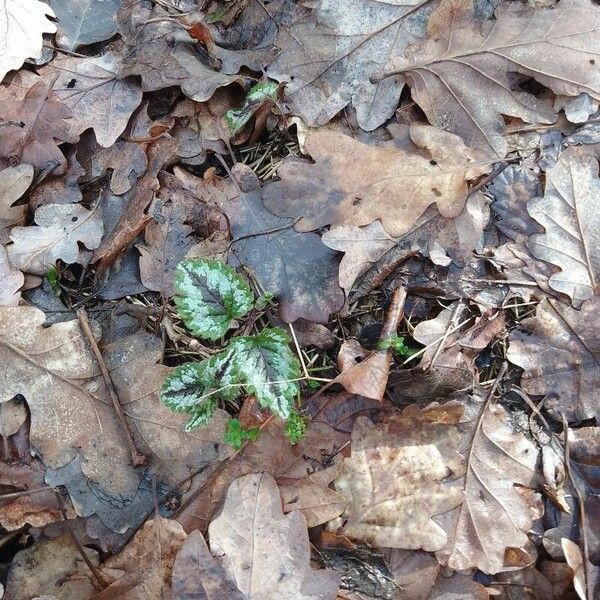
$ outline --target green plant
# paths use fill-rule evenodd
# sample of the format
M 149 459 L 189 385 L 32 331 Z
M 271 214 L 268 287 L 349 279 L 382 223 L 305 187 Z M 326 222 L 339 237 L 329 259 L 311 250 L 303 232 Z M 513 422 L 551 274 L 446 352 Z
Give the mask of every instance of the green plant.
M 55 266 L 51 266 L 48 271 L 47 276 L 47 280 L 51 290 L 52 294 L 56 296 L 60 296 L 62 291 L 60 283 L 60 274 Z
M 272 81 L 263 81 L 252 86 L 248 92 L 244 103 L 242 107 L 238 109 L 231 109 L 226 112 L 225 117 L 229 132 L 232 136 L 240 132 L 254 114 L 263 106 L 272 107 L 277 101 L 279 90 L 279 84 Z
M 296 443 L 303 438 L 306 432 L 306 422 L 304 418 L 297 413 L 293 412 L 289 417 L 286 422 L 285 427 L 285 432 L 288 438 L 292 443 Z
M 242 427 L 238 419 L 233 417 L 228 423 L 224 438 L 225 442 L 231 445 L 235 450 L 239 450 L 245 441 L 256 441 L 260 432 L 260 427 L 254 427 L 247 429 Z
M 190 417 L 186 427 L 187 431 L 205 424 L 210 420 L 219 404 L 235 401 L 243 390 L 256 397 L 260 405 L 286 420 L 292 418 L 295 399 L 299 395 L 300 364 L 289 348 L 289 339 L 285 331 L 279 328 L 266 328 L 256 335 L 231 338 L 221 352 L 199 362 L 189 363 L 176 367 L 166 379 L 160 393 L 162 401 L 174 411 L 187 413 Z M 201 259 L 189 259 L 181 262 L 177 267 L 175 283 L 175 301 L 178 313 L 189 330 L 199 338 L 213 341 L 223 337 L 230 328 L 237 325 L 235 320 L 244 317 L 258 304 L 263 302 L 260 297 L 256 302 L 250 285 L 230 267 L 216 261 Z M 232 428 L 230 435 L 235 436 Z
M 414 352 L 405 344 L 405 338 L 396 334 L 393 334 L 387 338 L 378 342 L 378 348 L 381 349 L 386 350 L 391 347 L 394 353 L 400 356 L 409 356 Z

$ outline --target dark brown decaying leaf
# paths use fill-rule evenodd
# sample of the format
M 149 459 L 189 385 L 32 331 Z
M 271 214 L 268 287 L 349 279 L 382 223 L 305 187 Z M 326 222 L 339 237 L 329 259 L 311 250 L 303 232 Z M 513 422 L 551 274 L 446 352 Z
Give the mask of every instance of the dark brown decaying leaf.
M 457 137 L 429 126 L 413 125 L 410 130 L 412 140 L 421 151 L 409 152 L 400 149 L 366 145 L 340 134 L 328 132 L 316 132 L 306 139 L 306 152 L 315 160 L 314 164 L 288 158 L 278 170 L 281 181 L 265 187 L 263 194 L 266 208 L 278 215 L 298 218 L 295 228 L 300 231 L 310 231 L 326 225 L 368 225 L 379 218 L 387 234 L 397 236 L 409 231 L 429 206 L 435 203 L 442 216 L 449 218 L 457 216 L 461 211 L 467 198 L 467 182 L 486 172 L 486 166 L 481 163 L 477 153 L 472 151 Z
M 536 8 L 518 3 L 505 3 L 497 21 L 481 25 L 473 19 L 466 3 L 447 4 L 433 26 L 430 22 L 430 38 L 409 48 L 406 60 L 400 55 L 395 56 L 392 65 L 385 68 L 375 80 L 382 81 L 387 74 L 404 75 L 411 87 L 412 96 L 426 114 L 430 123 L 459 135 L 469 144 L 485 151 L 490 155 L 503 158 L 507 150 L 502 115 L 516 116 L 528 122 L 552 123 L 555 118 L 553 109 L 514 85 L 510 75 L 515 72 L 530 76 L 556 93 L 571 96 L 586 92 L 595 98 L 600 98 L 600 36 L 600 12 L 592 0 L 565 0 L 557 10 Z
M 189 225 L 185 224 L 186 216 L 185 208 L 175 203 L 164 204 L 159 201 L 150 211 L 154 218 L 145 229 L 145 244 L 137 246 L 140 252 L 140 271 L 142 283 L 150 290 L 159 291 L 166 298 L 172 296 L 175 271 L 178 264 L 185 256 L 194 243 L 194 239 L 190 235 L 194 229 Z
M 278 298 L 281 318 L 288 323 L 300 318 L 320 323 L 327 323 L 330 314 L 342 307 L 344 300 L 343 292 L 337 282 L 338 261 L 335 252 L 326 247 L 317 234 L 296 232 L 293 227 L 295 221 L 274 216 L 263 207 L 261 193 L 256 175 L 246 165 L 236 164 L 232 170 L 232 176 L 226 180 L 201 180 L 180 169 L 174 170 L 184 186 L 201 199 L 217 205 L 228 216 L 233 240 L 231 246 L 232 255 L 255 274 L 265 290 L 275 294 Z
M 238 589 L 234 582 L 230 579 L 222 565 L 212 556 L 202 534 L 198 531 L 192 531 L 188 536 L 179 550 L 173 566 L 172 583 L 172 600 L 243 600 L 244 596 Z
M 423 410 L 413 406 L 390 418 L 388 422 L 375 426 L 364 416 L 356 420 L 352 433 L 352 457 L 344 462 L 344 472 L 335 482 L 335 486 L 348 500 L 343 531 L 346 536 L 367 541 L 378 546 L 412 549 L 439 550 L 447 544 L 447 534 L 432 518 L 455 508 L 463 501 L 463 491 L 457 487 L 447 485 L 442 481 L 450 476 L 457 477 L 464 471 L 464 460 L 458 452 L 460 437 L 456 426 L 464 409 L 459 403 L 449 403 L 444 406 L 431 405 Z
M 600 348 L 598 344 L 598 312 L 600 308 L 600 300 L 597 296 L 583 303 L 579 311 L 554 300 L 543 300 L 537 307 L 536 315 L 521 322 L 520 327 L 512 332 L 508 352 L 508 360 L 523 368 L 522 385 L 526 392 L 536 395 L 547 395 L 545 404 L 559 421 L 563 413 L 570 423 L 592 418 L 598 418 L 600 407 L 598 403 L 598 387 L 600 383 Z
M 532 235 L 529 241 L 529 249 L 537 257 L 560 267 L 561 271 L 550 276 L 549 283 L 552 288 L 569 296 L 575 308 L 580 308 L 583 302 L 600 292 L 600 212 L 596 206 L 600 193 L 600 180 L 598 176 L 598 161 L 574 148 L 570 148 L 561 154 L 557 163 L 546 171 L 545 195 L 528 201 L 528 213 L 545 228 L 545 233 Z
M 314 570 L 309 566 L 310 550 L 306 524 L 300 512 L 295 511 L 286 516 L 282 513 L 278 488 L 272 476 L 267 473 L 254 473 L 236 479 L 228 490 L 222 513 L 209 525 L 209 536 L 211 552 L 222 561 L 225 568 L 245 596 L 258 600 L 275 600 L 281 598 L 295 598 L 299 600 L 318 598 L 329 600 L 335 600 L 339 581 L 338 574 L 329 570 Z

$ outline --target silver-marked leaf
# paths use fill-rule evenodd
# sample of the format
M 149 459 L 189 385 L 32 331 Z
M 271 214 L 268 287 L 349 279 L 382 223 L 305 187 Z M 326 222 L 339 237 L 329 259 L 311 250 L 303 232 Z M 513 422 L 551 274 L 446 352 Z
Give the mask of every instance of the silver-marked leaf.
M 272 104 L 276 101 L 279 87 L 277 83 L 270 81 L 257 83 L 249 90 L 243 106 L 238 109 L 231 109 L 226 112 L 225 118 L 230 134 L 234 135 L 241 131 L 255 113 L 264 106 Z
M 299 364 L 289 347 L 289 340 L 285 330 L 278 328 L 264 329 L 258 336 L 239 337 L 233 340 L 229 346 L 234 354 L 232 359 L 233 363 L 232 368 L 235 378 L 244 383 L 247 392 L 255 395 L 261 405 L 268 408 L 274 413 L 286 420 L 290 416 L 295 398 L 299 390 L 297 380 L 300 376 Z
M 215 413 L 219 401 L 235 400 L 241 389 L 238 385 L 232 386 L 231 359 L 232 355 L 231 351 L 227 350 L 199 363 L 188 363 L 174 369 L 165 380 L 160 393 L 161 399 L 168 407 L 177 412 L 188 412 L 191 417 L 186 426 L 187 431 L 202 425 L 206 425 Z
M 179 264 L 176 271 L 175 286 L 175 299 L 179 314 L 189 330 L 200 338 L 211 340 L 219 339 L 227 332 L 232 320 L 242 317 L 250 311 L 254 300 L 252 291 L 247 283 L 232 268 L 217 261 L 202 259 L 186 259 Z

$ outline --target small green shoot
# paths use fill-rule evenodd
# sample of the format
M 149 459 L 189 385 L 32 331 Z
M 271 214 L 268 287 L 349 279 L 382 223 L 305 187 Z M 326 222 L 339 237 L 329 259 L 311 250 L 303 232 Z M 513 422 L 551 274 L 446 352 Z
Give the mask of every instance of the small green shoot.
M 254 114 L 262 107 L 266 105 L 273 105 L 277 100 L 279 84 L 272 81 L 264 81 L 256 84 L 250 88 L 243 106 L 238 109 L 229 109 L 225 115 L 225 120 L 229 129 L 229 133 L 233 136 L 240 132 Z
M 51 266 L 48 271 L 47 276 L 47 280 L 51 290 L 52 294 L 58 297 L 61 294 L 60 277 L 59 273 L 55 266 Z
M 391 348 L 396 355 L 401 356 L 409 356 L 414 352 L 405 344 L 405 338 L 396 334 L 394 334 L 389 337 L 385 339 L 378 342 L 378 349 L 385 350 Z
M 305 436 L 306 432 L 306 420 L 299 414 L 295 412 L 292 412 L 286 421 L 285 426 L 285 432 L 289 440 L 294 444 L 295 444 Z
M 243 428 L 237 418 L 233 418 L 228 422 L 226 431 L 224 435 L 224 441 L 232 446 L 235 450 L 239 450 L 246 441 L 254 441 L 258 438 L 260 431 L 260 427 L 253 427 L 249 429 Z

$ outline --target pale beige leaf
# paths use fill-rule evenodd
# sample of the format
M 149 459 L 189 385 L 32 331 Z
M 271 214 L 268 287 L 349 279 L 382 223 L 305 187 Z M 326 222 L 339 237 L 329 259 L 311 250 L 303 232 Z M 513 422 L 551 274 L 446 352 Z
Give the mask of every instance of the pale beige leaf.
M 555 300 L 544 300 L 537 306 L 536 316 L 525 319 L 511 334 L 508 355 L 510 361 L 523 368 L 522 387 L 526 392 L 536 395 L 546 395 L 545 406 L 559 421 L 563 414 L 570 423 L 597 417 L 600 413 L 598 390 L 600 383 L 600 350 L 598 326 L 598 317 L 600 309 L 600 298 L 596 296 L 584 303 L 579 311 Z
M 399 54 L 375 81 L 381 81 L 385 75 L 404 75 L 411 87 L 412 96 L 426 114 L 430 123 L 459 135 L 471 145 L 495 156 L 503 157 L 507 151 L 502 114 L 513 116 L 528 122 L 552 123 L 555 118 L 554 110 L 514 84 L 511 75 L 515 72 L 534 78 L 557 94 L 573 96 L 585 91 L 595 99 L 600 99 L 600 9 L 590 0 L 562 0 L 557 10 L 536 8 L 517 2 L 503 3 L 498 19 L 481 24 L 474 20 L 469 11 L 459 14 L 451 12 L 438 22 L 430 38 L 407 49 L 408 59 Z
M 322 235 L 322 240 L 324 244 L 331 248 L 345 253 L 339 265 L 339 283 L 348 295 L 356 278 L 386 251 L 394 245 L 395 239 L 386 233 L 380 221 L 375 221 L 365 227 L 359 227 L 352 225 L 342 225 L 333 227 Z
M 306 523 L 301 513 L 297 511 L 283 515 L 279 491 L 273 477 L 267 473 L 254 473 L 236 479 L 229 488 L 222 513 L 209 525 L 209 536 L 211 552 L 222 560 L 226 570 L 237 584 L 240 591 L 250 600 L 335 600 L 338 587 L 338 576 L 334 571 L 310 569 L 310 550 Z
M 10 228 L 22 222 L 25 216 L 27 208 L 26 204 L 18 206 L 12 206 L 27 190 L 31 184 L 34 174 L 34 170 L 32 166 L 27 164 L 21 164 L 14 167 L 8 167 L 0 172 L 0 243 L 4 244 L 9 241 Z
M 467 199 L 467 182 L 478 177 L 488 169 L 481 161 L 479 155 L 464 144 L 460 138 L 428 125 L 413 124 L 410 129 L 411 140 L 420 151 L 408 151 L 391 147 L 381 147 L 364 144 L 342 134 L 331 132 L 316 132 L 306 139 L 306 150 L 314 160 L 314 164 L 294 159 L 287 159 L 278 170 L 281 180 L 264 188 L 263 197 L 265 206 L 277 215 L 297 217 L 296 230 L 310 231 L 326 225 L 344 225 L 365 226 L 379 219 L 388 235 L 398 236 L 410 230 L 429 206 L 435 204 L 442 216 L 449 218 L 456 217 L 462 210 Z
M 9 71 L 19 69 L 27 58 L 38 58 L 42 52 L 44 33 L 55 33 L 57 29 L 55 24 L 47 17 L 55 17 L 54 12 L 46 3 L 38 0 L 0 0 L 0 83 Z
M 23 273 L 17 269 L 13 268 L 8 259 L 7 251 L 4 246 L 0 245 L 0 280 L 2 283 L 0 287 L 0 306 L 14 306 L 18 305 L 21 295 L 19 291 L 23 285 L 25 279 Z
M 35 217 L 36 226 L 14 227 L 10 236 L 13 244 L 7 247 L 10 262 L 13 266 L 27 272 L 44 276 L 59 258 L 69 265 L 78 261 L 80 252 L 79 243 L 83 243 L 91 251 L 100 245 L 103 232 L 103 222 L 97 208 L 88 210 L 79 205 L 52 204 L 40 207 L 36 212 Z
M 519 493 L 517 486 L 532 486 L 539 449 L 516 428 L 509 413 L 499 404 L 472 401 L 468 406 L 460 429 L 464 435 L 461 451 L 467 458 L 465 476 L 457 484 L 464 493 L 464 502 L 455 510 L 442 516 L 440 523 L 448 534 L 448 545 L 437 554 L 440 561 L 457 571 L 475 567 L 486 573 L 493 574 L 504 569 L 505 549 L 510 548 L 520 549 L 528 543 L 527 532 L 532 524 L 532 513 L 529 502 L 537 502 L 537 495 L 529 496 Z
M 573 573 L 573 584 L 578 595 L 581 600 L 587 600 L 585 564 L 580 548 L 575 542 L 567 538 L 561 538 L 561 545 L 567 562 Z
M 575 148 L 570 148 L 561 154 L 557 163 L 546 171 L 545 196 L 529 200 L 528 213 L 545 228 L 545 233 L 531 236 L 529 246 L 535 256 L 560 267 L 561 271 L 551 276 L 548 282 L 552 288 L 571 297 L 573 306 L 580 308 L 583 302 L 600 292 L 600 212 L 597 207 L 600 194 L 600 180 L 598 176 L 598 161 L 580 152 Z
M 385 547 L 433 550 L 441 549 L 447 542 L 446 532 L 434 522 L 433 517 L 451 510 L 462 502 L 463 492 L 457 487 L 445 485 L 442 481 L 453 475 L 459 475 L 464 469 L 463 460 L 458 451 L 460 437 L 456 425 L 462 413 L 462 406 L 456 403 L 449 403 L 444 406 L 432 405 L 422 410 L 412 405 L 382 425 L 375 426 L 365 417 L 358 417 L 352 432 L 352 456 L 344 462 L 344 473 L 335 481 L 335 486 L 347 499 L 348 505 L 344 514 L 345 522 L 342 532 L 347 536 Z
M 84 58 L 58 54 L 51 63 L 40 69 L 41 76 L 51 85 L 55 94 L 71 111 L 73 116 L 69 121 L 71 128 L 77 133 L 81 133 L 86 129 L 93 127 L 96 139 L 102 147 L 109 147 L 115 143 L 120 134 L 124 131 L 131 116 L 142 100 L 142 92 L 139 83 L 132 78 L 123 78 L 120 73 L 120 61 L 114 53 L 108 52 L 102 55 Z

